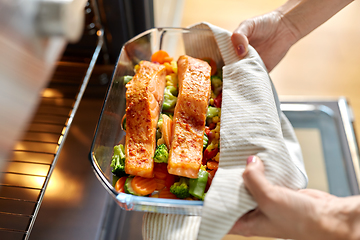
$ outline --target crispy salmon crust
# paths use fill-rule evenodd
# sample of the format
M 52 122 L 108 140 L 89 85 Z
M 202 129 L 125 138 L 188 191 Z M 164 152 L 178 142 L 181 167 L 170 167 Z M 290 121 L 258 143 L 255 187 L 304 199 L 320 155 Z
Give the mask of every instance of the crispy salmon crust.
M 154 163 L 153 158 L 156 145 L 156 128 L 163 98 L 164 90 L 166 82 L 165 78 L 166 74 L 166 70 L 165 66 L 145 61 L 141 61 L 139 69 L 131 81 L 126 86 L 126 116 L 125 159 L 125 172 L 131 175 L 135 175 L 148 178 L 153 178 L 153 173 Z
M 181 56 L 178 60 L 178 73 L 179 93 L 177 103 L 174 111 L 173 124 L 173 135 L 169 152 L 168 171 L 171 174 L 192 178 L 197 178 L 202 159 L 203 141 L 208 104 L 211 93 L 211 68 L 207 62 L 187 56 Z

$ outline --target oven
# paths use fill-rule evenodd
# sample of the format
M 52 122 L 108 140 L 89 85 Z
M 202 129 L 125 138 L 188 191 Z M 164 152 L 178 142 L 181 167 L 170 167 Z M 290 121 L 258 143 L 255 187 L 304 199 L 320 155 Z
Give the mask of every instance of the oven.
M 121 47 L 128 39 L 147 29 L 154 27 L 154 6 L 152 0 L 86 0 L 78 13 L 84 16 L 80 37 L 76 43 L 71 43 L 76 34 L 60 27 L 54 32 L 57 20 L 65 21 L 60 15 L 53 23 L 47 14 L 50 10 L 57 13 L 55 5 L 62 1 L 44 1 L 42 6 L 39 11 L 40 15 L 36 19 L 38 25 L 41 19 L 47 19 L 41 26 L 40 37 L 55 36 L 55 44 L 59 58 L 49 67 L 48 80 L 43 86 L 32 113 L 28 113 L 28 120 L 1 169 L 0 194 L 0 239 L 5 240 L 30 239 L 34 240 L 49 239 L 115 239 L 142 239 L 141 233 L 142 213 L 122 210 L 106 191 L 96 177 L 88 158 L 95 129 L 99 118 L 103 103 Z M 293 125 L 303 150 L 306 168 L 309 175 L 309 186 L 340 196 L 359 195 L 359 159 L 357 139 L 354 133 L 351 106 L 344 98 L 326 100 L 294 99 L 282 99 L 281 107 Z
M 0 63 L 8 62 L 7 55 L 14 54 L 15 48 L 20 46 L 18 57 L 26 60 L 28 67 L 35 70 L 22 74 L 24 79 L 10 78 L 8 72 L 21 72 L 23 61 L 11 62 L 11 66 L 18 65 L 7 71 L 2 64 L 0 77 L 9 81 L 14 79 L 22 84 L 26 83 L 26 77 L 31 76 L 37 83 L 27 100 L 17 96 L 11 99 L 20 102 L 22 115 L 13 115 L 24 118 L 23 122 L 18 122 L 11 127 L 19 129 L 10 154 L 2 159 L 0 187 L 0 239 L 100 239 L 102 235 L 102 224 L 106 219 L 108 206 L 112 204 L 105 191 L 95 177 L 88 159 L 90 145 L 103 102 L 112 74 L 117 57 L 124 42 L 137 34 L 154 26 L 153 5 L 152 0 L 73 0 L 69 1 L 57 0 L 16 0 L 12 1 L 0 0 L 0 15 L 1 31 L 11 30 L 0 35 L 0 39 L 12 46 L 11 39 L 19 40 L 13 49 L 2 47 L 0 51 L 3 54 Z M 11 87 L 1 90 L 2 95 L 15 90 Z M 38 65 L 30 63 L 40 59 Z M 35 75 L 42 71 L 45 76 Z M 2 111 L 7 110 L 2 104 Z M 7 101 L 4 96 L 0 100 Z

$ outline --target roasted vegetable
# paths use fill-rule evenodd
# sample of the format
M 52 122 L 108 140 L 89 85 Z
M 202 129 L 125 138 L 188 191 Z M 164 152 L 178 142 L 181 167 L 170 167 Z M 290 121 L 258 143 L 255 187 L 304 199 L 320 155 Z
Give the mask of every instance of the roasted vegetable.
M 166 62 L 171 62 L 172 60 L 172 59 L 168 54 L 167 52 L 163 50 L 159 50 L 152 54 L 151 58 L 151 62 L 156 62 L 162 64 Z
M 208 138 L 206 134 L 207 133 L 204 133 L 203 142 L 203 148 L 206 148 L 208 143 Z
M 112 158 L 111 166 L 112 168 L 112 173 L 113 173 L 119 177 L 121 177 L 125 175 L 125 150 L 123 145 L 121 144 L 114 146 L 114 152 Z
M 189 193 L 193 196 L 201 200 L 204 200 L 205 193 L 205 189 L 207 184 L 208 176 L 209 173 L 205 170 L 203 166 L 201 167 L 198 173 L 198 178 L 196 179 L 190 179 L 189 182 Z
M 136 176 L 132 179 L 131 184 L 132 190 L 134 191 L 136 195 L 138 195 L 143 196 L 148 195 L 154 192 L 157 186 L 156 180 L 153 178 L 146 178 L 138 176 Z
M 133 76 L 129 76 L 127 75 L 123 77 L 124 82 L 124 86 L 125 85 L 133 79 Z
M 178 84 L 177 69 L 177 65 L 175 61 L 174 63 L 176 67 L 176 69 L 173 65 L 173 70 L 177 72 L 175 73 L 173 73 L 166 76 L 166 86 L 172 86 L 176 88 L 177 90 L 178 88 Z M 175 95 L 177 95 L 176 93 Z
M 128 177 L 125 182 L 124 187 L 124 189 L 125 193 L 126 193 L 134 195 L 140 195 L 138 194 L 134 191 L 134 190 L 132 186 L 132 180 L 135 178 L 133 177 Z
M 211 82 L 213 93 L 217 96 L 222 90 L 222 81 L 220 76 L 214 75 L 216 76 L 211 76 Z
M 184 177 L 181 177 L 179 181 L 180 182 L 175 182 L 170 188 L 170 192 L 177 196 L 178 198 L 182 199 L 186 198 L 190 196 L 189 191 L 189 179 Z
M 218 116 L 219 112 L 219 109 L 216 107 L 209 106 L 206 114 L 207 120 L 210 119 L 211 119 L 216 116 Z
M 115 186 L 115 190 L 118 192 L 126 193 L 125 192 L 124 186 L 127 178 L 126 176 L 119 178 L 116 182 Z
M 166 145 L 167 144 L 161 144 L 156 148 L 155 153 L 153 158 L 155 163 L 167 163 L 168 161 L 168 155 L 169 157 L 168 149 Z
M 166 86 L 168 87 L 165 87 L 164 97 L 163 106 L 163 110 L 169 110 L 174 108 L 177 101 L 177 89 L 175 87 L 171 86 Z

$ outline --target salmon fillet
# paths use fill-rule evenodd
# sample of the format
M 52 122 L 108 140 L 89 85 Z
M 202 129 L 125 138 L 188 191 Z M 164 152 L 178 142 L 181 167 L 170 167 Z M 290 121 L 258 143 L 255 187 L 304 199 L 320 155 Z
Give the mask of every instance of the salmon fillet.
M 168 173 L 191 178 L 197 178 L 202 159 L 203 141 L 208 104 L 211 92 L 211 82 L 210 78 L 211 72 L 211 68 L 207 62 L 187 56 L 181 56 L 178 60 L 178 73 L 179 93 L 177 103 L 174 110 L 173 123 L 173 135 L 169 154 L 168 167 Z
M 133 78 L 126 86 L 126 116 L 125 159 L 125 172 L 128 174 L 151 178 L 153 177 L 153 172 L 154 164 L 153 160 L 156 144 L 156 128 L 160 111 L 166 82 L 165 78 L 166 74 L 165 66 L 146 61 L 140 62 L 140 68 Z

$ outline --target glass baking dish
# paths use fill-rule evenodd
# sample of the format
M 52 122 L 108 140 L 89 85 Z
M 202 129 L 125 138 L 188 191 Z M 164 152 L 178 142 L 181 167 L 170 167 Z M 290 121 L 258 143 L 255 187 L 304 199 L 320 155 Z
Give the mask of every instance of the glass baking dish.
M 117 144 L 125 142 L 125 133 L 121 128 L 121 122 L 122 118 L 125 113 L 125 89 L 123 76 L 128 75 L 134 75 L 134 66 L 142 60 L 150 60 L 152 54 L 160 49 L 168 52 L 170 56 L 177 60 L 180 55 L 186 54 L 195 58 L 211 57 L 216 60 L 220 68 L 223 64 L 219 50 L 209 52 L 201 43 L 205 40 L 215 41 L 212 32 L 207 29 L 164 28 L 163 28 L 155 28 L 147 31 L 135 37 L 126 43 L 122 48 L 103 106 L 92 144 L 90 155 L 90 159 L 96 175 L 103 185 L 123 209 L 130 210 L 152 212 L 194 215 L 200 215 L 204 201 L 178 200 L 143 197 L 122 193 L 117 193 L 112 185 L 112 181 L 113 176 L 110 165 L 113 152 L 113 147 Z

